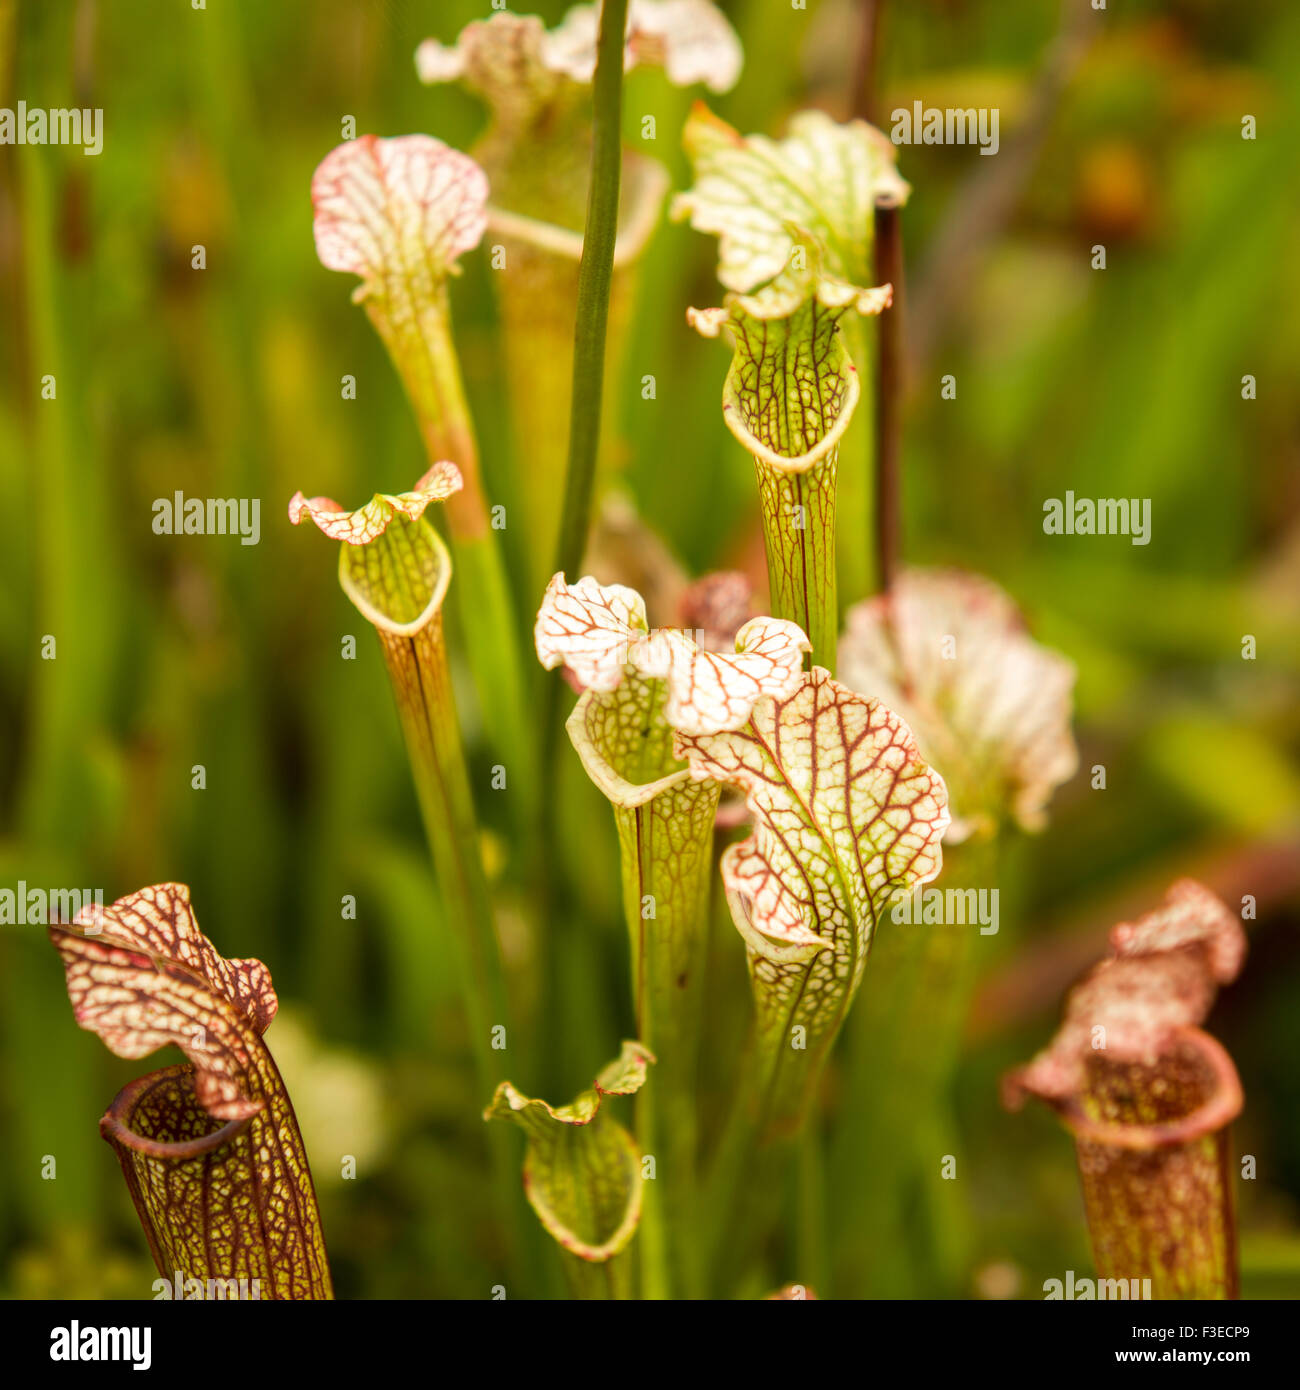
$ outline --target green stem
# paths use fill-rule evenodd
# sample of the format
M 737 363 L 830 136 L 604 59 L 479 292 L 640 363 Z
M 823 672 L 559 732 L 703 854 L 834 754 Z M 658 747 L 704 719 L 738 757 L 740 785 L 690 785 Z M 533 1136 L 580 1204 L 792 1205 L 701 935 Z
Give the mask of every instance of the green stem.
M 598 1262 L 584 1260 L 568 1252 L 561 1252 L 564 1272 L 573 1298 L 584 1301 L 624 1301 L 635 1299 L 635 1256 L 633 1252 L 625 1251 L 609 1260 Z M 637 1240 L 645 1238 L 642 1232 Z
M 606 0 L 602 5 L 593 96 L 594 118 L 591 173 L 575 323 L 568 464 L 554 570 L 573 575 L 581 565 L 587 538 L 600 436 L 607 324 L 620 201 L 622 90 L 627 0 Z M 545 683 L 541 728 L 540 797 L 535 804 L 537 852 L 533 876 L 546 936 L 544 945 L 543 1018 L 569 1018 L 560 947 L 562 938 L 576 936 L 562 914 L 558 837 L 560 703 L 562 684 L 557 675 Z
M 460 468 L 464 488 L 446 501 L 446 512 L 458 574 L 456 589 L 467 654 L 475 682 L 488 742 L 505 763 L 518 826 L 530 827 L 537 786 L 535 748 L 527 733 L 533 726 L 527 717 L 519 636 L 502 554 L 483 488 L 478 446 L 452 335 L 450 302 L 445 284 L 434 287 L 425 298 L 414 300 L 403 282 L 385 296 L 372 295 L 364 301 L 367 312 L 399 372 L 412 405 L 429 464 L 448 459 Z
M 833 451 L 811 467 L 795 473 L 755 456 L 765 541 L 772 615 L 795 622 L 806 632 L 812 644 L 812 661 L 835 674 L 838 626 L 836 562 L 836 504 L 837 452 Z
M 820 1151 L 808 1152 L 806 1136 L 815 1124 L 810 1098 L 796 1129 L 772 1127 L 774 1081 L 782 1059 L 757 1029 L 750 1042 L 733 1095 L 729 1118 L 710 1167 L 701 1210 L 704 1222 L 701 1240 L 707 1269 L 716 1289 L 726 1295 L 759 1252 L 761 1246 L 779 1220 L 791 1163 L 797 1160 L 799 1181 L 812 1183 L 811 1190 L 798 1192 L 796 1218 L 801 1224 L 824 1206 L 824 1181 Z M 796 1254 L 822 1264 L 821 1239 L 812 1229 L 796 1238 Z M 808 1074 L 808 1085 L 816 1086 L 822 1065 L 819 1060 Z M 813 1283 L 813 1272 L 799 1269 L 799 1282 Z
M 498 1078 L 490 1044 L 491 1028 L 506 1022 L 504 983 L 490 893 L 481 860 L 472 796 L 459 732 L 440 614 L 414 635 L 396 635 L 377 628 L 397 700 L 429 844 L 451 922 L 464 924 L 460 936 L 472 985 L 469 1003 L 476 1053 L 494 1090 Z
M 522 508 L 526 524 L 508 532 L 518 573 L 523 573 L 528 604 L 535 609 L 552 573 L 558 539 L 567 459 L 568 402 L 565 397 L 573 376 L 573 306 L 577 295 L 578 263 L 520 240 L 502 237 L 506 259 L 498 294 L 514 443 L 512 479 L 515 503 Z
M 481 858 L 473 800 L 456 713 L 440 613 L 414 634 L 398 634 L 377 628 L 395 695 L 426 833 L 464 983 L 464 996 L 481 1095 L 492 1095 L 501 1076 L 491 1030 L 507 1023 L 505 986 L 491 897 Z M 494 1181 L 503 1220 L 511 1234 L 517 1211 L 516 1186 L 506 1133 L 489 1130 Z
M 521 507 L 527 524 L 507 531 L 518 572 L 524 575 L 529 604 L 537 604 L 556 566 L 568 455 L 568 393 L 573 377 L 574 341 L 573 306 L 578 297 L 579 260 L 520 239 L 505 237 L 506 269 L 501 273 L 499 298 L 516 459 L 511 480 L 515 504 Z M 606 362 L 617 371 L 625 348 L 635 293 L 635 265 L 623 265 L 613 271 L 607 327 Z M 610 420 L 618 407 L 616 382 L 604 383 L 603 418 Z M 610 468 L 608 445 L 598 457 L 597 477 Z
M 811 1286 L 822 1296 L 827 1295 L 827 1196 L 824 1142 L 820 1115 L 813 1114 L 810 1118 L 799 1140 L 795 1202 L 794 1206 L 796 1226 L 794 1245 L 796 1282 Z
M 699 1293 L 699 1264 L 695 1258 L 697 1115 L 703 990 L 707 956 L 715 822 L 721 787 L 718 782 L 697 782 L 672 754 L 673 731 L 664 714 L 668 695 L 666 682 L 628 673 L 616 693 L 586 692 L 565 726 L 587 774 L 612 803 L 619 837 L 624 916 L 628 931 L 638 1039 L 657 1059 L 637 1097 L 637 1141 L 640 1156 L 654 1161 L 644 1187 L 639 1247 L 643 1298 L 664 1298 Z
M 445 503 L 458 577 L 456 588 L 466 651 L 475 680 L 488 741 L 501 755 L 512 758 L 508 784 L 518 810 L 517 824 L 530 825 L 536 782 L 535 750 L 530 738 L 516 620 L 501 550 L 483 490 L 478 444 L 452 339 L 450 309 L 444 285 L 438 295 L 439 312 L 424 316 L 421 326 L 424 353 L 404 356 L 422 366 L 420 388 L 411 392 L 428 461 L 450 460 L 460 467 L 465 486 Z
M 722 1137 L 712 1162 L 700 1208 L 700 1245 L 713 1296 L 730 1297 L 746 1271 L 759 1256 L 763 1245 L 780 1215 L 783 1188 L 797 1151 L 797 1141 L 788 1136 L 761 1141 L 754 1086 L 742 1078 Z
M 655 1178 L 647 1186 L 640 1234 L 644 1298 L 663 1298 L 698 1293 L 696 1269 L 686 1246 L 695 1233 L 695 1205 L 699 1047 L 712 865 L 713 827 L 721 787 L 683 781 L 641 806 L 616 808 L 621 850 L 625 913 L 630 936 L 638 1036 L 656 1055 L 657 1063 L 637 1101 L 637 1135 L 642 1154 L 655 1158 Z
M 591 174 L 582 259 L 579 272 L 568 467 L 555 568 L 568 575 L 580 566 L 587 538 L 600 435 L 608 311 L 619 211 L 622 155 L 621 134 L 624 49 L 628 0 L 604 0 L 601 11 L 593 94 L 594 125 Z

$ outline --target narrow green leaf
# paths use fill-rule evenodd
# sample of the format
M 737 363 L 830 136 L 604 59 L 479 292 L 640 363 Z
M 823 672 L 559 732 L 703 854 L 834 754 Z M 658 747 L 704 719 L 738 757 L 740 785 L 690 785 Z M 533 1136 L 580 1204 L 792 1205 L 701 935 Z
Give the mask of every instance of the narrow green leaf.
M 450 673 L 441 609 L 451 578 L 451 557 L 424 514 L 429 504 L 456 493 L 462 476 L 452 463 L 435 464 L 412 492 L 393 497 L 381 494 L 350 514 L 329 498 L 306 499 L 300 491 L 289 504 L 289 519 L 296 525 L 307 517 L 327 536 L 340 540 L 340 586 L 379 637 L 394 695 L 426 833 L 461 978 L 471 1040 L 480 1082 L 486 1091 L 499 1077 L 498 1056 L 491 1047 L 492 1029 L 507 1024 L 507 1004 L 494 908 L 481 854 L 475 810 Z M 509 1175 L 504 1150 L 494 1143 L 492 1156 L 503 1216 L 508 1214 Z

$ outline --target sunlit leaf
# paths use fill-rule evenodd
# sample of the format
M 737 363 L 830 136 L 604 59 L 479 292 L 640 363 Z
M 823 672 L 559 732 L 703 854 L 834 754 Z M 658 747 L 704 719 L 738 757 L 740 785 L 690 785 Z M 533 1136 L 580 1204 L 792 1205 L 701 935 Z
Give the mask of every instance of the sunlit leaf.
M 818 249 L 827 281 L 867 286 L 872 278 L 873 216 L 877 206 L 898 206 L 906 200 L 910 188 L 896 172 L 896 149 L 883 133 L 858 120 L 839 125 L 820 111 L 801 112 L 791 120 L 787 138 L 777 142 L 760 135 L 745 137 L 698 103 L 687 123 L 682 140 L 695 170 L 695 186 L 674 200 L 671 216 L 719 239 L 718 280 L 729 290 L 749 295 L 776 280 L 789 266 L 802 237 Z

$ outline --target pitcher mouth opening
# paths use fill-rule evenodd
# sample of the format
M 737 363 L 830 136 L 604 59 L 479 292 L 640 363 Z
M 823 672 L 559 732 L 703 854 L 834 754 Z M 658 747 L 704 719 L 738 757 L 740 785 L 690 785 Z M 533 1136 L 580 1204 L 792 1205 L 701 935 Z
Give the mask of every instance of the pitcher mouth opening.
M 1058 1103 L 1056 1108 L 1077 1140 L 1141 1153 L 1188 1143 L 1222 1129 L 1240 1114 L 1244 1101 L 1239 1075 L 1228 1053 L 1217 1040 L 1197 1027 L 1185 1026 L 1177 1029 L 1157 1063 L 1115 1061 L 1101 1056 L 1090 1059 L 1088 1088 Z M 1094 1081 L 1108 1085 L 1112 1092 L 1135 1082 L 1141 1084 L 1151 1082 L 1151 1094 L 1158 1109 L 1169 1107 L 1173 1113 L 1148 1122 L 1124 1122 L 1096 1112 Z
M 178 1112 L 182 1098 L 188 1097 L 193 1103 L 183 1107 L 187 1116 L 204 1112 L 194 1093 L 192 1065 L 179 1064 L 150 1073 L 127 1084 L 117 1095 L 100 1121 L 100 1134 L 110 1142 L 151 1158 L 182 1161 L 217 1153 L 246 1129 L 250 1122 L 249 1118 L 220 1123 L 214 1118 L 209 1132 L 187 1140 L 160 1140 L 141 1134 L 131 1127 L 148 1095 L 163 1086 L 176 1093 Z

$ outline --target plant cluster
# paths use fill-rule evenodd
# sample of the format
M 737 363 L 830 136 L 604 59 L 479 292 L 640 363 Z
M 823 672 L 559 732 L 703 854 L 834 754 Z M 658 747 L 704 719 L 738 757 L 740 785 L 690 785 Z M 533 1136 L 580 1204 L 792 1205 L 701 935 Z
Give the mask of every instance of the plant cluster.
M 718 374 L 722 420 L 681 422 L 682 431 L 725 426 L 752 462 L 767 564 L 764 612 L 725 576 L 700 576 L 675 613 L 655 613 L 623 575 L 597 579 L 570 550 L 591 540 L 591 500 L 613 466 L 594 457 L 606 405 L 602 363 L 622 363 L 639 260 L 662 217 L 670 179 L 662 165 L 619 144 L 619 96 L 624 69 L 658 64 L 672 83 L 724 92 L 741 77 L 740 43 L 708 0 L 612 0 L 575 8 L 557 29 L 504 12 L 468 26 L 455 45 L 421 44 L 416 69 L 425 84 L 459 82 L 487 107 L 486 131 L 467 154 L 428 134 L 359 137 L 328 153 L 311 182 L 315 245 L 323 267 L 359 277 L 355 293 L 405 386 L 427 469 L 409 492 L 377 492 L 357 510 L 298 492 L 288 510 L 338 544 L 340 587 L 376 633 L 400 721 L 461 989 L 485 1117 L 524 1131 L 522 1192 L 559 1254 L 574 1297 L 731 1297 L 743 1284 L 744 1257 L 781 1223 L 790 1173 L 809 1186 L 822 1159 L 828 1057 L 838 1045 L 850 1104 L 883 1115 L 904 1091 L 918 1120 L 916 1150 L 871 1151 L 868 1125 L 832 1165 L 868 1190 L 845 1195 L 846 1210 L 869 1226 L 906 1202 L 924 1135 L 941 1130 L 969 992 L 973 927 L 941 919 L 900 929 L 895 909 L 931 884 L 960 894 L 993 890 L 1007 839 L 1043 827 L 1053 790 L 1075 773 L 1071 663 L 1029 637 L 1014 601 L 980 574 L 907 568 L 878 584 L 874 335 L 895 294 L 876 274 L 875 218 L 907 203 L 893 144 L 865 121 L 800 111 L 780 139 L 741 134 L 697 103 L 682 132 L 695 181 L 671 201 L 671 216 L 716 239 L 720 308 L 677 307 L 681 325 L 730 344 L 731 364 Z M 187 1060 L 128 1085 L 103 1118 L 160 1270 L 202 1280 L 247 1276 L 276 1298 L 330 1298 L 333 1290 L 310 1172 L 288 1094 L 264 1039 L 277 1004 L 261 962 L 223 959 L 197 926 L 184 886 L 160 883 L 49 933 L 63 961 L 76 1020 L 124 1058 L 179 1046 Z M 1198 1025 L 1244 955 L 1240 924 L 1203 887 L 1180 882 L 1163 909 L 1114 931 L 1114 953 L 1072 993 L 1057 1041 L 1008 1081 L 1007 1099 L 1041 1096 L 1074 1134 L 1098 1269 L 1109 1278 L 1152 1277 L 1163 1296 L 1233 1296 L 1237 1280 L 1226 1128 L 1242 1104 L 1231 1059 Z M 599 1039 L 609 1065 L 568 1105 L 528 1097 L 506 1075 L 550 1075 L 536 1048 L 537 1018 L 563 999 L 545 980 L 524 991 L 504 962 L 494 872 L 485 859 L 464 711 L 472 707 L 483 746 L 510 786 L 514 865 L 530 884 L 526 911 L 549 974 L 574 947 L 560 839 L 571 785 L 554 709 L 576 692 L 564 725 L 574 760 L 610 805 L 617 832 L 635 1040 Z M 447 286 L 485 236 L 501 259 L 496 283 L 515 455 L 484 469 L 466 396 Z M 498 1201 L 503 1284 L 528 1279 L 516 1140 L 494 1122 L 483 1138 Z M 730 914 L 723 950 L 749 978 L 748 1036 L 710 1016 L 717 891 Z M 704 1071 L 725 1072 L 726 1113 L 704 1113 Z M 522 524 L 502 528 L 495 489 L 508 488 Z M 375 485 L 402 485 L 378 459 Z

